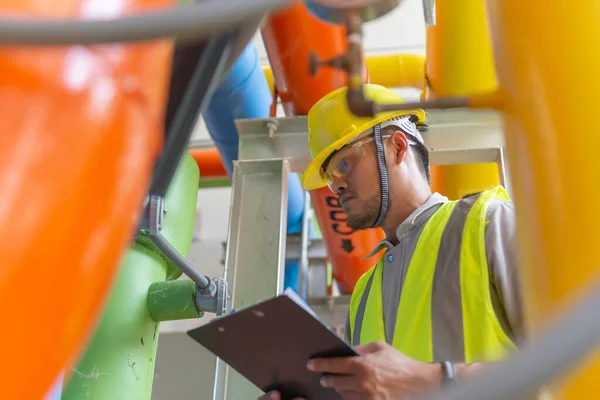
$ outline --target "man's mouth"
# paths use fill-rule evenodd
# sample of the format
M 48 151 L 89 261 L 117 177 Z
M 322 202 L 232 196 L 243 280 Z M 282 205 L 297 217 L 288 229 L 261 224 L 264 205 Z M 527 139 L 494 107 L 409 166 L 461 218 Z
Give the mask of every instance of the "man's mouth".
M 343 207 L 345 203 L 346 203 L 354 198 L 353 196 L 348 195 L 346 196 L 341 196 L 339 200 L 341 206 Z

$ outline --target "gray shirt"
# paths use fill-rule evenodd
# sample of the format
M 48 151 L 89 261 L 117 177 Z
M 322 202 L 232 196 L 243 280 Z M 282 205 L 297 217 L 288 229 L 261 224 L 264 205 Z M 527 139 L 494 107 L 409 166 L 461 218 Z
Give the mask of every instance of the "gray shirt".
M 492 303 L 497 316 L 507 335 L 517 343 L 524 337 L 522 302 L 519 285 L 517 265 L 515 208 L 511 201 L 492 200 L 487 211 L 487 222 L 485 232 L 485 243 L 489 272 Z M 396 232 L 399 243 L 395 246 L 385 239 L 367 256 L 378 253 L 382 248 L 387 248 L 384 257 L 393 256 L 393 262 L 384 264 L 383 277 L 383 311 L 385 323 L 386 336 L 391 344 L 396 323 L 396 318 L 403 282 L 405 278 L 409 263 L 423 227 L 429 219 L 442 204 L 449 201 L 446 197 L 438 193 L 434 193 L 403 222 L 398 227 Z M 349 318 L 345 330 L 346 341 L 350 342 L 349 333 Z

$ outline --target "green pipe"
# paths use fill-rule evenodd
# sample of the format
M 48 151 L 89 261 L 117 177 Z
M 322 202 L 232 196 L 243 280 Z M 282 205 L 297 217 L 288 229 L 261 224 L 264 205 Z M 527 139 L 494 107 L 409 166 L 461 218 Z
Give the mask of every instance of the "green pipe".
M 148 292 L 153 283 L 176 279 L 182 273 L 158 251 L 144 235 L 138 235 L 135 242 L 127 253 L 91 341 L 76 367 L 66 369 L 66 374 L 72 374 L 63 392 L 62 400 L 81 400 L 85 399 L 104 400 L 149 400 L 151 396 L 159 329 L 159 323 L 150 316 L 147 303 Z M 187 152 L 178 168 L 165 199 L 167 212 L 164 217 L 162 233 L 182 255 L 187 256 L 191 245 L 197 197 L 198 168 L 192 157 Z
M 194 282 L 190 280 L 178 280 L 176 281 L 158 282 L 152 283 L 148 291 L 147 304 L 149 313 L 152 319 L 159 322 L 164 321 L 189 319 L 202 317 L 205 314 L 197 309 L 195 298 L 197 293 Z

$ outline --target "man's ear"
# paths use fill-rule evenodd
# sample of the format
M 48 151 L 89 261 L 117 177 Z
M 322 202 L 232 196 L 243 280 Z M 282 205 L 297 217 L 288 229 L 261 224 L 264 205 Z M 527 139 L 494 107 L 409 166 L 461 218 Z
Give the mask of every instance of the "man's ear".
M 409 146 L 409 142 L 406 136 L 403 132 L 397 130 L 392 133 L 391 140 L 392 147 L 393 153 L 393 160 L 389 160 L 397 165 L 401 164 L 406 158 L 408 153 Z

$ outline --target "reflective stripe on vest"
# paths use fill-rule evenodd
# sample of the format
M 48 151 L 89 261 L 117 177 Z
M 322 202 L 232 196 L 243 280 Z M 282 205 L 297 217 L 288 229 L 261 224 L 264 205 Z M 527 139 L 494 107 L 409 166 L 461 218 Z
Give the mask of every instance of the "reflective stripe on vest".
M 353 345 L 362 344 L 380 340 L 390 342 L 393 346 L 412 358 L 425 362 L 449 360 L 459 362 L 494 361 L 502 358 L 514 345 L 504 331 L 494 311 L 489 290 L 488 268 L 485 245 L 485 220 L 489 202 L 494 199 L 509 199 L 503 187 L 497 187 L 466 199 L 444 203 L 424 226 L 410 262 L 398 307 L 394 337 L 386 340 L 382 303 L 382 292 L 383 258 L 358 281 L 352 296 L 350 307 L 350 335 Z

